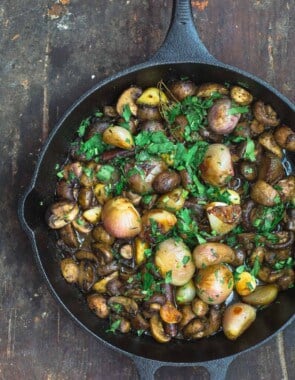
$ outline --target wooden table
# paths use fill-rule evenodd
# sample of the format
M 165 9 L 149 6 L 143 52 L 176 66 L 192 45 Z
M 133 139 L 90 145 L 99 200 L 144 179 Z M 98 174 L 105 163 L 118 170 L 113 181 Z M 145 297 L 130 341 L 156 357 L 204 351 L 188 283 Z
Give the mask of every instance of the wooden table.
M 18 198 L 29 182 L 38 153 L 49 132 L 66 109 L 81 94 L 98 81 L 128 66 L 145 60 L 159 47 L 164 38 L 170 19 L 172 0 L 39 0 L 2 0 L 0 5 L 1 119 L 0 127 L 1 159 L 1 202 L 0 276 L 2 285 L 0 289 L 0 380 L 28 380 L 137 379 L 137 373 L 132 361 L 124 356 L 107 348 L 82 331 L 62 312 L 49 293 L 35 266 L 29 241 L 19 226 L 16 210 Z M 294 68 L 295 2 L 282 0 L 205 0 L 193 2 L 194 15 L 202 39 L 212 54 L 222 61 L 239 67 L 260 76 L 294 101 L 295 72 Z M 228 371 L 227 379 L 294 379 L 295 358 L 294 343 L 294 324 L 257 349 L 246 353 L 234 361 Z M 156 375 L 156 379 L 209 379 L 206 369 L 198 368 L 174 369 L 162 368 Z

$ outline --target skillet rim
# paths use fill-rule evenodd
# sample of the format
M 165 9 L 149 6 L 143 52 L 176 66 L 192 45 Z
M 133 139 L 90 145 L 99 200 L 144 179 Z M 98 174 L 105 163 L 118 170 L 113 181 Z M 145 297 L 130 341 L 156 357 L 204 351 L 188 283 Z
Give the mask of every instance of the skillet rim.
M 158 62 L 152 58 L 149 61 L 132 66 L 101 80 L 84 93 L 68 108 L 49 134 L 39 153 L 31 180 L 23 195 L 20 199 L 18 207 L 18 214 L 22 227 L 28 236 L 32 246 L 35 259 L 39 270 L 54 299 L 56 299 L 66 313 L 69 314 L 76 324 L 104 344 L 109 347 L 136 360 L 137 358 L 159 364 L 159 366 L 166 364 L 170 366 L 177 365 L 182 366 L 195 365 L 199 366 L 214 362 L 236 357 L 253 349 L 255 349 L 262 345 L 289 326 L 295 319 L 295 313 L 280 327 L 266 338 L 237 353 L 223 356 L 217 359 L 212 359 L 200 362 L 180 362 L 172 361 L 170 362 L 152 359 L 126 351 L 118 346 L 107 341 L 92 331 L 73 314 L 61 299 L 52 284 L 48 277 L 41 260 L 39 251 L 37 247 L 35 234 L 30 227 L 25 217 L 26 200 L 34 189 L 44 157 L 50 147 L 52 140 L 63 125 L 66 120 L 72 113 L 82 103 L 97 90 L 129 74 L 133 74 L 140 70 L 170 65 L 171 66 L 187 64 L 195 64 L 208 66 L 226 70 L 242 75 L 246 80 L 249 79 L 268 90 L 288 106 L 293 113 L 295 113 L 295 105 L 285 96 L 265 81 L 248 72 L 230 65 L 219 62 L 215 60 L 211 63 L 200 62 L 188 59 L 183 61 L 175 60 L 164 61 Z

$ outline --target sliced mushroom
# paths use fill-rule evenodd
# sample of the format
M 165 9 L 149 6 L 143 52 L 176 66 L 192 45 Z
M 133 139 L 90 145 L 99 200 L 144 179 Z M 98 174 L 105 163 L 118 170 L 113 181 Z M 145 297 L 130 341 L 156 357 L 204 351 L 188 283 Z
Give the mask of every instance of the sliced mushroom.
M 59 229 L 72 222 L 78 215 L 79 211 L 79 207 L 75 202 L 65 201 L 60 201 L 50 206 L 46 213 L 46 216 L 47 222 L 50 228 L 55 229 Z
M 171 340 L 171 336 L 167 335 L 164 330 L 163 325 L 158 314 L 155 314 L 151 317 L 150 322 L 150 330 L 153 337 L 157 342 L 162 343 L 166 343 L 170 341 Z
M 278 191 L 276 190 L 270 185 L 264 181 L 260 180 L 259 180 L 252 186 L 251 193 L 251 199 L 255 202 L 265 206 L 273 206 L 279 202 L 280 201 L 280 197 Z
M 283 155 L 282 149 L 281 148 L 277 143 L 272 133 L 270 132 L 264 132 L 258 139 L 259 143 L 265 148 L 277 156 L 281 159 L 282 159 Z
M 271 185 L 275 184 L 284 177 L 285 173 L 285 172 L 281 159 L 277 156 L 272 153 L 268 152 L 267 153 L 263 155 L 259 163 L 258 170 L 258 179 L 263 180 Z
M 295 204 L 295 176 L 290 176 L 286 178 L 279 181 L 276 186 L 277 190 L 278 191 L 283 202 L 290 202 L 293 207 Z
M 114 242 L 115 238 L 110 235 L 104 228 L 102 225 L 101 225 L 94 227 L 94 229 L 92 231 L 92 236 L 95 241 L 107 244 L 108 245 L 112 245 Z
M 281 125 L 283 126 L 278 127 L 274 133 L 274 137 L 277 143 L 283 148 L 289 151 L 295 152 L 295 132 L 289 127 L 285 125 Z
M 116 303 L 117 304 L 121 305 L 124 310 L 127 314 L 131 316 L 135 316 L 137 314 L 138 310 L 138 306 L 136 302 L 131 298 L 123 296 L 113 296 L 108 300 L 108 304 L 112 309 Z
M 87 293 L 91 288 L 96 280 L 96 276 L 94 268 L 92 264 L 87 260 L 81 260 L 79 264 L 79 269 L 78 284 L 82 292 Z
M 186 339 L 196 339 L 204 337 L 204 330 L 206 329 L 206 325 L 205 320 L 202 320 L 198 318 L 195 318 L 186 325 L 183 330 L 183 334 Z
M 107 289 L 107 284 L 111 281 L 118 278 L 119 274 L 119 272 L 117 271 L 115 271 L 97 282 L 93 285 L 92 290 L 98 293 L 106 293 Z
M 111 246 L 107 245 L 108 244 L 98 242 L 94 242 L 91 246 L 93 251 L 95 252 L 101 265 L 105 265 L 111 263 L 114 257 Z
M 67 224 L 59 230 L 59 235 L 63 242 L 68 246 L 72 248 L 78 248 L 79 244 L 79 243 L 76 232 L 75 231 L 72 225 L 73 224 Z
M 267 126 L 274 127 L 278 125 L 279 125 L 280 121 L 277 116 L 277 114 L 270 105 L 266 105 L 261 101 L 257 101 L 254 105 L 253 111 L 254 113 L 255 118 L 260 122 Z

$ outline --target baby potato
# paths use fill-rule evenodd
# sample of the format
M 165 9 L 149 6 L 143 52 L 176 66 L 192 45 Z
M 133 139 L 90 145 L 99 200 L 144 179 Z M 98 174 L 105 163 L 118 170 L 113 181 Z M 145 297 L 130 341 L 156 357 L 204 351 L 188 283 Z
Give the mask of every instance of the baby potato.
M 229 296 L 232 291 L 234 282 L 232 273 L 228 267 L 224 264 L 214 264 L 198 270 L 195 282 L 198 297 L 208 304 L 214 305 L 223 303 Z
M 125 128 L 118 126 L 109 126 L 104 132 L 102 138 L 105 143 L 120 148 L 128 150 L 133 149 L 134 145 L 133 137 L 132 136 L 130 132 Z
M 193 280 L 190 280 L 190 281 L 183 285 L 179 287 L 177 287 L 175 294 L 175 299 L 176 297 L 177 304 L 185 304 L 190 302 L 195 298 L 196 294 L 196 289 Z
M 255 290 L 256 286 L 256 282 L 255 277 L 248 272 L 244 271 L 245 272 L 240 273 L 235 281 L 235 287 L 238 294 L 242 296 L 246 296 L 253 292 Z
M 174 212 L 178 211 L 182 209 L 186 200 L 185 193 L 187 193 L 184 189 L 179 187 L 175 189 L 170 192 L 163 195 L 158 199 L 157 204 L 156 204 L 158 208 L 164 209 L 169 211 Z
M 177 241 L 172 238 L 165 240 L 159 244 L 155 254 L 155 264 L 159 270 L 160 273 L 163 278 L 166 278 L 168 272 L 171 274 L 171 278 L 170 283 L 176 286 L 181 286 L 185 284 L 192 279 L 195 271 L 195 267 L 192 260 L 191 253 L 188 247 L 181 241 Z
M 231 155 L 229 148 L 226 145 L 217 143 L 209 145 L 203 160 L 199 168 L 201 172 L 201 176 L 203 180 L 211 185 L 220 187 L 225 186 L 234 174 L 233 165 Z
M 248 105 L 253 101 L 253 97 L 250 92 L 239 86 L 233 86 L 230 91 L 230 95 L 231 97 L 235 102 L 236 103 L 242 106 L 244 106 Z
M 235 228 L 239 222 L 241 218 L 242 212 L 240 205 L 229 205 L 225 203 L 221 202 L 212 202 L 206 206 L 206 210 L 211 229 L 219 235 L 225 234 L 229 232 Z
M 253 292 L 249 294 L 244 296 L 242 299 L 245 303 L 255 306 L 266 306 L 272 303 L 277 297 L 279 289 L 277 285 L 275 284 L 266 284 L 268 285 L 263 285 L 257 286 L 257 287 Z
M 209 127 L 214 133 L 223 135 L 231 133 L 235 128 L 240 118 L 241 114 L 237 113 L 238 114 L 232 114 L 229 112 L 232 107 L 231 100 L 226 98 L 220 99 L 215 102 L 208 112 L 208 121 Z
M 253 307 L 244 303 L 239 302 L 231 305 L 226 309 L 223 316 L 223 320 L 222 324 L 224 333 L 228 339 L 233 340 L 237 339 L 254 321 L 256 318 L 256 309 Z
M 136 103 L 139 105 L 145 105 L 151 107 L 156 107 L 164 103 L 168 103 L 168 101 L 167 97 L 164 92 L 155 87 L 149 87 L 151 88 L 147 88 L 137 100 Z

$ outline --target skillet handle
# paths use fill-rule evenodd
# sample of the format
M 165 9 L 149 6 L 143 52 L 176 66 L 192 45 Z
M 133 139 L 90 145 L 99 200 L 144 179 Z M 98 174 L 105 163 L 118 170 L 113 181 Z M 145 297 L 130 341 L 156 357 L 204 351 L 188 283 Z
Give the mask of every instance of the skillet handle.
M 196 29 L 194 22 L 192 10 L 191 0 L 174 0 L 173 5 L 172 16 L 170 24 L 165 40 L 157 52 L 151 57 L 150 61 L 157 63 L 176 62 L 192 62 L 217 64 L 219 63 L 208 51 L 201 40 Z
M 194 364 L 182 363 L 178 364 L 174 363 L 165 363 L 146 359 L 138 357 L 132 357 L 133 360 L 138 372 L 139 380 L 154 380 L 156 371 L 164 366 L 173 367 L 194 367 Z M 195 367 L 205 367 L 210 375 L 210 380 L 226 380 L 226 376 L 228 368 L 232 361 L 234 360 L 235 356 L 231 356 L 229 357 L 215 360 L 208 362 L 204 362 L 196 363 Z
M 18 215 L 21 225 L 21 226 L 29 238 L 32 244 L 34 245 L 35 243 L 34 233 L 28 222 L 26 214 L 26 210 L 28 207 L 27 205 L 30 201 L 30 199 L 33 193 L 34 188 L 32 187 L 31 187 L 27 189 L 23 195 L 19 200 L 18 207 Z

